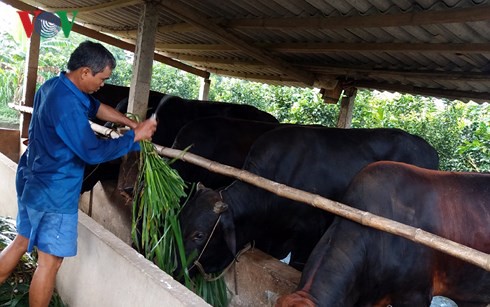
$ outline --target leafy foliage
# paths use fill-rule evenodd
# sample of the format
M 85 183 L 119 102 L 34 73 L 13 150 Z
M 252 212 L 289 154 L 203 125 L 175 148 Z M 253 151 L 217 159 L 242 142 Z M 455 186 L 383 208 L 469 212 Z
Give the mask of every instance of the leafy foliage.
M 33 253 L 24 255 L 15 269 L 8 279 L 4 283 L 0 285 L 0 306 L 18 307 L 29 306 L 29 287 L 32 277 L 37 265 L 36 253 L 34 251 Z M 15 222 L 13 219 L 5 217 L 0 217 L 0 251 L 10 244 L 16 235 Z M 58 294 L 54 291 L 49 307 L 61 307 L 65 306 Z
M 440 166 L 441 170 L 462 171 L 490 171 L 489 136 L 490 108 L 488 104 L 478 105 L 474 103 L 464 103 L 460 101 L 449 101 L 410 95 L 395 94 L 390 98 L 382 95 L 382 93 L 363 90 L 359 92 L 356 98 L 352 126 L 357 127 L 373 128 L 378 127 L 388 127 L 399 128 L 422 137 L 435 147 L 440 157 Z
M 226 286 L 222 278 L 209 282 L 204 280 L 200 274 L 195 278 L 190 277 L 187 270 L 188 264 L 194 260 L 192 256 L 186 259 L 184 247 L 184 241 L 178 217 L 180 210 L 180 199 L 186 196 L 184 191 L 185 183 L 175 170 L 170 167 L 164 159 L 159 156 L 152 143 L 142 140 L 141 145 L 139 173 L 133 205 L 132 237 L 138 251 L 154 262 L 159 268 L 178 279 L 182 280 L 186 286 L 215 307 L 228 306 L 227 291 Z M 183 264 L 183 270 L 178 270 L 179 262 Z
M 2 42 L 2 53 L 0 53 L 0 82 L 2 85 L 0 88 L 0 122 L 11 124 L 18 122 L 18 113 L 8 107 L 8 103 L 20 99 L 22 91 L 21 85 L 23 78 L 23 66 L 18 63 L 22 63 L 25 57 L 25 53 L 17 47 L 10 33 L 0 32 L 0 39 Z

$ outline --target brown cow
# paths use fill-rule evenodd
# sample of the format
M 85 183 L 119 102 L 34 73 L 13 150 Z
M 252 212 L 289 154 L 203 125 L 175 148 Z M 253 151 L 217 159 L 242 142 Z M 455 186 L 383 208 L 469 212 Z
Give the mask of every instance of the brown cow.
M 276 306 L 429 306 L 433 296 L 440 295 L 451 298 L 460 306 L 485 306 L 490 303 L 490 272 L 443 253 L 400 237 L 360 225 L 349 220 L 338 217 L 315 248 L 305 267 L 297 292 L 279 299 Z M 371 164 L 356 176 L 346 193 L 343 202 L 359 209 L 413 226 L 463 244 L 486 253 L 490 253 L 490 174 L 445 172 L 424 169 L 406 164 L 385 161 Z

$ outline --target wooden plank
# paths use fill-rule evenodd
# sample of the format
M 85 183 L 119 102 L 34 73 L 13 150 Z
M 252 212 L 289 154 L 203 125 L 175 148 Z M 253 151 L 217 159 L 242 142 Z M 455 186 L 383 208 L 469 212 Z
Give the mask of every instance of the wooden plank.
M 357 88 L 349 88 L 344 91 L 344 95 L 341 100 L 341 104 L 340 109 L 337 125 L 338 128 L 351 128 L 352 117 L 353 113 L 354 103 L 357 92 Z

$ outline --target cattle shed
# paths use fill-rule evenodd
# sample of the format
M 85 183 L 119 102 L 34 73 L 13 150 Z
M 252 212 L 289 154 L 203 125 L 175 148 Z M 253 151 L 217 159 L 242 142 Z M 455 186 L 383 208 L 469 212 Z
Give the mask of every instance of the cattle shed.
M 356 90 L 362 88 L 392 91 L 481 103 L 487 101 L 490 90 L 490 1 L 438 0 L 397 1 L 385 0 L 173 0 L 150 1 L 138 0 L 84 0 L 80 1 L 42 0 L 38 1 L 1 0 L 21 11 L 67 12 L 69 21 L 74 18 L 73 31 L 135 53 L 134 73 L 130 91 L 130 112 L 141 114 L 146 109 L 153 59 L 201 77 L 203 100 L 210 85 L 210 73 L 277 85 L 319 88 L 326 103 L 342 103 L 339 126 L 348 128 Z M 80 206 L 81 210 L 79 248 L 87 252 L 65 263 L 58 282 L 59 291 L 74 306 L 135 306 L 133 299 L 146 299 L 137 303 L 142 306 L 159 306 L 162 300 L 176 306 L 205 305 L 198 297 L 139 257 L 123 242 L 128 240 L 127 226 L 128 212 L 114 186 L 98 184 L 93 192 L 82 195 Z M 16 215 L 14 178 L 17 159 L 24 149 L 21 140 L 26 139 L 30 114 L 23 113 L 20 131 L 0 130 L 0 167 L 2 178 L 8 178 L 7 184 L 2 186 L 1 215 Z M 297 272 L 262 255 L 252 254 L 239 275 L 244 284 L 250 284 L 255 276 L 263 276 L 276 293 L 292 290 L 299 276 Z M 36 82 L 40 37 L 34 31 L 30 41 L 22 105 L 32 106 Z M 139 288 L 132 288 L 131 278 L 136 280 Z M 105 275 L 105 279 L 92 272 L 98 270 Z M 117 291 L 110 290 L 111 284 L 121 288 Z M 116 259 L 110 263 L 104 257 Z M 93 220 L 86 217 L 85 213 L 92 215 Z M 254 293 L 244 288 L 243 293 Z M 82 279 L 94 280 L 92 284 Z M 227 278 L 237 281 L 236 276 Z

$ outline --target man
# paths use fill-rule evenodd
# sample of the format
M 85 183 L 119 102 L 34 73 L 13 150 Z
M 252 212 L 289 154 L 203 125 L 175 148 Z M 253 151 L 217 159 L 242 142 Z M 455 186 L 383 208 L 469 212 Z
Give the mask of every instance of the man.
M 138 141 L 151 138 L 156 129 L 156 122 L 153 118 L 137 124 L 111 107 L 101 103 L 89 95 L 99 89 L 110 76 L 116 65 L 113 55 L 101 44 L 85 41 L 78 46 L 71 55 L 67 66 L 68 70 L 47 81 L 40 87 L 35 96 L 32 118 L 29 129 L 29 144 L 18 165 L 16 182 L 18 199 L 17 236 L 11 244 L 0 253 L 0 283 L 4 282 L 14 269 L 22 255 L 36 246 L 38 253 L 38 264 L 32 279 L 29 294 L 30 306 L 48 306 L 54 288 L 56 275 L 64 257 L 75 256 L 77 251 L 78 202 L 85 163 L 95 164 L 115 159 L 139 148 Z M 119 139 L 105 140 L 96 137 L 90 127 L 88 119 L 95 116 L 101 120 L 115 122 L 132 128 Z

